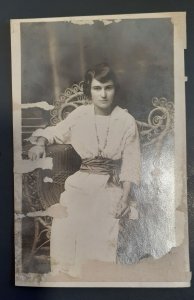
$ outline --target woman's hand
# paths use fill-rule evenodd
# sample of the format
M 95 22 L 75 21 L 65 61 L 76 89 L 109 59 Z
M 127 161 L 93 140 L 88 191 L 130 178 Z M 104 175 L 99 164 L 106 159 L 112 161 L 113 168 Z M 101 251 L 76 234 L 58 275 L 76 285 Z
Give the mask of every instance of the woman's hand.
M 129 204 L 128 199 L 125 198 L 127 197 L 122 197 L 118 203 L 116 207 L 115 216 L 116 219 L 119 219 L 127 214 L 131 211 Z
M 131 212 L 129 201 L 129 196 L 131 184 L 129 181 L 124 181 L 123 183 L 122 181 L 123 189 L 123 194 L 119 202 L 116 207 L 115 216 L 115 218 L 119 219 L 127 214 Z
M 46 156 L 45 147 L 44 145 L 35 145 L 37 146 L 33 146 L 28 152 L 28 156 L 32 161 L 39 160 L 37 159 L 42 158 Z

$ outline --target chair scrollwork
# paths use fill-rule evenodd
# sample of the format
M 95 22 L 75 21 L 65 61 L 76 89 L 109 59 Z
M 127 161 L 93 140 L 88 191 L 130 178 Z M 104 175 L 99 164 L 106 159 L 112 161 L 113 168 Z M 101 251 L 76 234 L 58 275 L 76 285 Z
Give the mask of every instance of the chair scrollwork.
M 160 145 L 165 135 L 173 129 L 174 108 L 174 104 L 172 101 L 168 101 L 166 98 L 162 97 L 161 98 L 153 97 L 151 101 L 153 107 L 149 113 L 147 121 L 142 121 L 136 120 L 140 135 L 141 143 L 144 147 L 145 146 L 155 143 L 159 143 L 157 144 Z M 69 113 L 70 113 L 76 108 L 81 105 L 86 105 L 90 103 L 90 100 L 84 95 L 83 90 L 83 80 L 79 84 L 75 84 L 70 88 L 66 89 L 57 99 L 54 104 L 54 108 L 51 112 L 51 119 L 50 121 L 51 125 L 55 125 L 62 120 L 66 118 Z

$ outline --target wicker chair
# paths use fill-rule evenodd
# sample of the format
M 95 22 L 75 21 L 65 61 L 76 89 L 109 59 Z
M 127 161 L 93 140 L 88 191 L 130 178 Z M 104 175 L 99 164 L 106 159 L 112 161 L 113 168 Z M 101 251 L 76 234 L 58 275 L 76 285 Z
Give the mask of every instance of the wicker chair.
M 78 170 L 81 162 L 80 158 L 71 145 L 51 145 L 46 148 L 47 156 L 53 157 L 53 170 L 47 170 L 37 169 L 34 171 L 23 175 L 23 212 L 26 213 L 41 210 L 45 210 L 51 205 L 59 202 L 60 195 L 64 190 L 64 183 L 67 177 Z M 42 217 L 38 216 L 33 218 L 24 218 L 22 221 L 23 235 L 22 239 L 23 243 L 23 272 L 33 272 L 44 273 L 50 271 L 49 256 L 50 230 L 52 218 L 48 217 Z M 153 109 L 149 113 L 147 122 L 136 120 L 140 136 L 142 151 L 153 144 L 157 150 L 158 156 L 162 147 L 164 138 L 173 130 L 173 125 L 174 107 L 173 102 L 166 101 L 168 99 L 154 97 L 152 100 Z M 83 81 L 65 90 L 54 103 L 54 109 L 50 111 L 51 116 L 50 121 L 50 125 L 55 125 L 62 120 L 77 107 L 81 105 L 87 105 L 90 101 L 83 95 Z M 24 158 L 26 158 L 26 153 L 28 149 L 29 145 L 24 148 Z M 51 182 L 44 182 L 45 177 L 51 178 Z

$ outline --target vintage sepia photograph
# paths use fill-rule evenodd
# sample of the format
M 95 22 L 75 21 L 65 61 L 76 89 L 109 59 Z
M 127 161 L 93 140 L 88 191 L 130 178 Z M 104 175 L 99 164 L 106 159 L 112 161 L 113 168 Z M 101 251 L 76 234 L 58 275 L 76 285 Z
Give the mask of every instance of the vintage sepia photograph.
M 188 222 L 186 188 L 185 98 L 184 50 L 186 49 L 186 16 L 184 12 L 146 14 L 96 16 L 11 20 L 12 76 L 14 147 L 14 196 L 15 218 L 15 284 L 21 286 L 88 287 L 190 287 L 190 277 L 188 246 Z

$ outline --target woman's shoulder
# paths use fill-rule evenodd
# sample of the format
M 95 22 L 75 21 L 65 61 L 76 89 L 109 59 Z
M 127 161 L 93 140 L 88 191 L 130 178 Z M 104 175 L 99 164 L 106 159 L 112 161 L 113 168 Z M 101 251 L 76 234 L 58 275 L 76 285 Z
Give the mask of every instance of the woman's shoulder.
M 136 121 L 134 117 L 129 113 L 127 109 L 122 108 L 119 106 L 117 106 L 116 109 L 118 118 L 119 118 L 130 124 L 135 123 Z
M 72 111 L 69 115 L 73 118 L 79 118 L 89 113 L 91 109 L 90 106 L 91 105 L 81 105 L 79 106 Z

